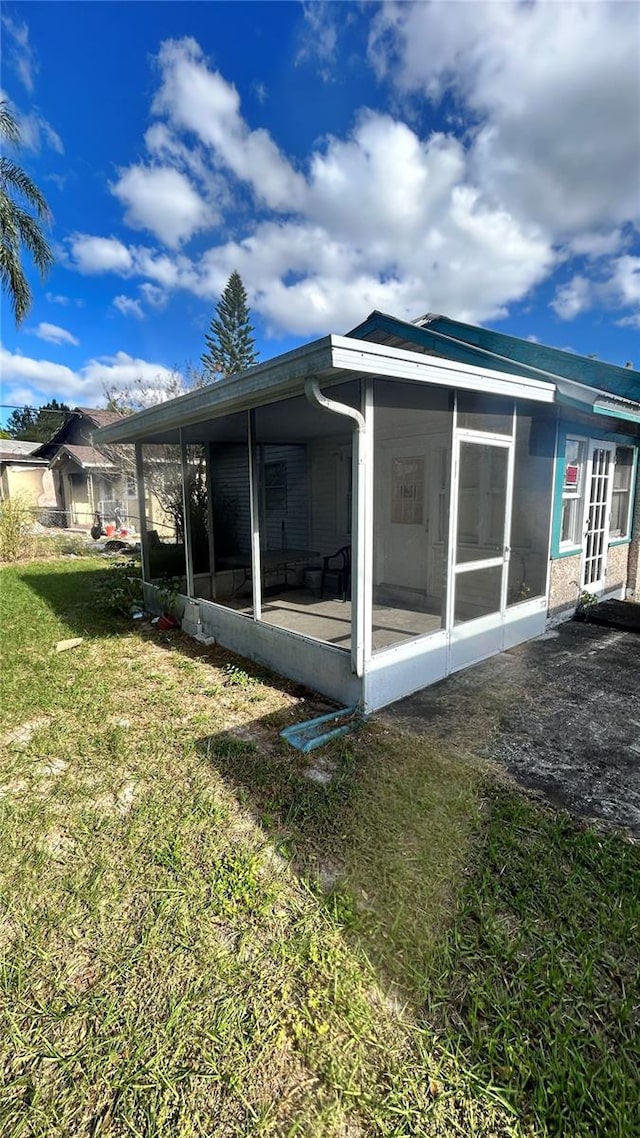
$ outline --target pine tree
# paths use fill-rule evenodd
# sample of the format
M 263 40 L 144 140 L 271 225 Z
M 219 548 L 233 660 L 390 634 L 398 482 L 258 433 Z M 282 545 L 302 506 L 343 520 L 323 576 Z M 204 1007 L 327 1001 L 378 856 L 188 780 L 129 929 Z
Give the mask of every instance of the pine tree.
M 239 273 L 234 269 L 216 307 L 217 316 L 212 319 L 209 332 L 205 336 L 207 351 L 201 358 L 209 382 L 233 375 L 254 365 L 258 359 L 248 306 L 246 292 Z
M 40 407 L 36 408 L 28 406 L 14 409 L 8 419 L 7 424 L 8 436 L 13 439 L 43 442 L 48 441 L 63 424 L 70 410 L 67 404 L 54 399 Z

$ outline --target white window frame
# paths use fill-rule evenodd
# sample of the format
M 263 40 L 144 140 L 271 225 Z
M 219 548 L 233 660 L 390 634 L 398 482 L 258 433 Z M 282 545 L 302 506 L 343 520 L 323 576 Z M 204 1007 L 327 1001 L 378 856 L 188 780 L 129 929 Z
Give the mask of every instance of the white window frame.
M 609 524 L 608 545 L 622 544 L 630 542 L 633 519 L 634 495 L 637 479 L 638 457 L 638 448 L 630 444 L 616 444 L 614 456 L 613 473 L 613 478 Z M 622 449 L 629 450 L 632 455 L 630 470 L 630 481 L 628 490 L 622 492 L 628 494 L 626 525 L 624 534 L 611 532 L 611 523 L 613 515 L 613 499 L 616 492 L 614 487 L 615 481 L 615 472 L 617 451 Z
M 587 437 L 574 434 L 566 434 L 564 443 L 562 495 L 560 524 L 559 547 L 560 552 L 579 551 L 584 547 L 585 512 L 587 503 L 587 489 L 591 458 L 592 446 L 591 440 Z M 576 443 L 581 444 L 584 450 L 580 483 L 575 494 L 567 493 L 565 487 L 565 480 L 567 447 L 569 443 Z M 580 528 L 577 541 L 562 539 L 562 523 L 565 501 L 575 501 L 577 522 Z

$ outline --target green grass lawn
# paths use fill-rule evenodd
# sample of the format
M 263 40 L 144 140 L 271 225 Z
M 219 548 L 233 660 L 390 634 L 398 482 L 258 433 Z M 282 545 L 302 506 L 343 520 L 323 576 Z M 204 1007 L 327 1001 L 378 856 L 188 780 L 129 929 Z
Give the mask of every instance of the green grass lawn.
M 91 596 L 103 565 L 87 558 L 9 567 L 2 571 L 2 699 L 0 804 L 0 1135 L 21 1136 L 337 1136 L 620 1136 L 640 1132 L 639 1096 L 640 850 L 623 837 L 605 834 L 538 807 L 492 775 L 452 739 L 439 748 L 373 720 L 357 736 L 313 757 L 334 771 L 328 786 L 304 777 L 309 760 L 284 747 L 277 734 L 284 725 L 315 714 L 314 697 L 214 648 L 99 613 Z M 81 646 L 57 654 L 56 641 L 82 635 Z

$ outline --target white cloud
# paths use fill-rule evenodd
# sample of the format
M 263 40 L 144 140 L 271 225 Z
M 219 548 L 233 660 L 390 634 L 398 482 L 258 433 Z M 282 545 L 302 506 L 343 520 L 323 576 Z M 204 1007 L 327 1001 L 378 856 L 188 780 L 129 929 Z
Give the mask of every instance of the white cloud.
M 168 299 L 167 292 L 158 286 L 149 282 L 145 282 L 138 287 L 142 298 L 150 307 L 159 310 L 165 307 Z
M 70 173 L 60 174 L 53 173 L 45 175 L 45 180 L 52 182 L 60 192 L 64 191 L 67 183 L 72 176 Z
M 613 141 L 611 154 L 620 184 L 612 195 L 598 180 L 592 149 L 583 146 L 582 118 L 577 119 L 577 153 L 563 165 L 572 137 L 562 104 L 565 65 L 587 107 L 603 94 L 602 54 L 612 35 L 606 12 L 593 16 L 589 7 L 567 3 L 576 25 L 572 40 L 563 6 L 534 4 L 465 5 L 465 24 L 456 5 L 386 6 L 375 19 L 374 47 L 379 68 L 392 69 L 398 83 L 422 97 L 455 90 L 475 125 L 466 137 L 423 131 L 389 114 L 362 109 L 348 135 L 327 137 L 313 146 L 304 165 L 289 158 L 266 130 L 253 130 L 242 113 L 237 89 L 209 65 L 194 39 L 164 42 L 159 55 L 159 88 L 152 107 L 155 119 L 144 137 L 153 165 L 136 165 L 123 172 L 118 187 L 136 186 L 139 197 L 122 195 L 140 221 L 177 247 L 201 225 L 215 227 L 209 202 L 216 197 L 223 233 L 235 232 L 232 240 L 213 235 L 208 249 L 196 256 L 122 243 L 116 239 L 76 235 L 71 252 L 81 272 L 114 272 L 125 278 L 140 278 L 140 300 L 158 308 L 172 290 L 185 290 L 205 299 L 217 299 L 234 267 L 241 273 L 253 309 L 273 332 L 309 336 L 347 328 L 376 306 L 410 317 L 430 309 L 476 323 L 501 317 L 563 262 L 569 279 L 557 292 L 553 308 L 565 320 L 591 307 L 596 297 L 609 307 L 625 305 L 634 278 L 621 255 L 630 242 L 626 216 L 625 165 Z M 169 172 L 192 204 L 184 209 L 180 194 L 153 202 L 144 179 Z M 608 106 L 622 108 L 628 91 L 628 52 L 617 44 L 613 56 L 620 65 Z M 515 66 L 500 37 L 505 30 L 514 34 L 514 55 L 524 79 L 519 93 Z M 552 87 L 564 135 L 553 124 L 546 84 Z M 612 17 L 618 33 L 628 17 Z M 575 60 L 581 51 L 587 78 Z M 555 24 L 545 9 L 558 8 Z M 589 172 L 590 188 L 580 185 Z
M 176 373 L 160 364 L 133 357 L 121 350 L 114 355 L 89 360 L 78 371 L 50 361 L 28 357 L 0 346 L 0 365 L 7 395 L 7 402 L 36 405 L 53 397 L 86 406 L 97 406 L 104 402 L 105 391 L 112 388 L 120 392 L 135 391 L 141 386 L 159 400 L 166 391 L 176 391 Z M 14 399 L 17 390 L 22 394 L 20 400 Z
M 619 326 L 630 327 L 640 330 L 640 312 L 623 318 L 616 322 Z
M 640 316 L 640 257 L 627 254 L 615 258 L 605 259 L 598 266 L 598 274 L 590 277 L 578 274 L 557 290 L 552 306 L 562 319 L 569 320 L 597 305 L 603 310 L 620 309 L 637 309 L 616 322 L 621 325 L 635 327 Z
M 117 295 L 113 301 L 113 306 L 124 316 L 132 316 L 140 320 L 144 319 L 144 313 L 139 299 L 129 297 L 125 295 Z
M 517 215 L 551 228 L 554 233 L 575 233 L 619 224 L 637 216 L 640 205 L 640 173 L 637 158 L 637 141 L 640 134 L 640 70 L 638 66 L 640 10 L 636 4 L 578 2 L 549 3 L 538 0 L 526 4 L 507 0 L 502 3 L 385 4 L 374 21 L 369 51 L 379 73 L 390 76 L 404 92 L 419 92 L 434 100 L 446 92 L 456 92 L 467 116 L 476 120 L 470 151 L 471 168 L 481 187 Z
M 300 47 L 295 59 L 296 66 L 309 62 L 317 63 L 320 76 L 325 83 L 330 82 L 333 77 L 333 71 L 336 61 L 336 52 L 338 36 L 338 18 L 345 19 L 345 6 L 340 7 L 325 0 L 303 0 L 302 6 L 304 23 L 300 36 Z
M 45 292 L 45 298 L 47 302 L 56 304 L 62 306 L 68 306 L 70 302 L 68 297 L 64 295 L 58 294 L 54 294 L 50 292 Z
M 370 306 L 388 307 L 407 316 L 432 308 L 470 319 L 484 319 L 501 314 L 510 302 L 522 297 L 549 272 L 555 256 L 548 238 L 535 226 L 516 221 L 505 209 L 487 199 L 470 179 L 463 145 L 452 137 L 434 133 L 426 137 L 388 115 L 364 111 L 347 138 L 326 138 L 310 155 L 306 174 L 295 168 L 266 131 L 252 131 L 241 115 L 238 93 L 219 73 L 209 69 L 197 44 L 188 40 L 163 44 L 160 55 L 161 85 L 153 106 L 168 121 L 154 123 L 146 133 L 147 146 L 157 158 L 171 156 L 195 178 L 205 179 L 207 168 L 236 179 L 255 200 L 258 213 L 243 239 L 215 244 L 197 259 L 117 242 L 84 237 L 71 248 L 83 272 L 115 271 L 126 277 L 138 275 L 165 291 L 181 287 L 207 299 L 218 296 L 233 268 L 240 270 L 252 305 L 273 330 L 308 335 L 344 328 L 360 319 Z
M 591 307 L 593 295 L 593 286 L 591 280 L 576 273 L 571 280 L 558 288 L 551 306 L 553 307 L 559 317 L 564 320 L 571 320 Z
M 4 13 L 2 19 L 2 24 L 11 42 L 11 49 L 9 53 L 9 57 L 20 80 L 30 95 L 33 91 L 34 85 L 34 77 L 39 68 L 29 41 L 29 30 L 26 23 L 20 24 Z
M 13 100 L 9 99 L 4 91 L 0 91 L 0 97 L 7 102 L 17 122 L 20 133 L 20 146 L 25 149 L 37 153 L 44 145 L 60 154 L 64 154 L 64 145 L 59 135 L 37 108 L 25 113 Z M 57 175 L 49 175 L 51 180 Z
M 33 334 L 42 340 L 56 344 L 69 344 L 75 346 L 79 346 L 79 340 L 67 330 L 57 325 L 45 322 L 41 322 L 33 331 Z
M 590 258 L 597 258 L 614 254 L 622 248 L 625 242 L 625 235 L 619 227 L 608 232 L 593 233 L 587 232 L 578 234 L 571 239 L 569 243 L 570 250 L 573 254 L 586 256 Z
M 611 284 L 620 299 L 620 303 L 626 306 L 640 305 L 640 256 L 623 255 L 614 262 Z
M 172 129 L 193 132 L 202 144 L 212 149 L 218 161 L 223 162 L 234 175 L 251 187 L 257 199 L 272 209 L 293 209 L 304 188 L 304 179 L 292 166 L 265 130 L 250 130 L 240 113 L 240 99 L 235 87 L 226 81 L 220 73 L 208 69 L 202 52 L 195 40 L 189 38 L 178 41 L 165 41 L 159 55 L 162 83 L 151 108 L 158 115 L 165 115 Z
M 127 247 L 115 237 L 106 238 L 77 233 L 70 239 L 70 248 L 76 267 L 81 273 L 92 274 L 111 271 L 123 274 L 127 274 L 133 266 L 133 259 Z
M 136 165 L 122 171 L 119 180 L 113 188 L 113 192 L 126 207 L 125 222 L 133 228 L 150 230 L 166 245 L 175 248 L 210 223 L 210 210 L 184 174 L 170 167 Z

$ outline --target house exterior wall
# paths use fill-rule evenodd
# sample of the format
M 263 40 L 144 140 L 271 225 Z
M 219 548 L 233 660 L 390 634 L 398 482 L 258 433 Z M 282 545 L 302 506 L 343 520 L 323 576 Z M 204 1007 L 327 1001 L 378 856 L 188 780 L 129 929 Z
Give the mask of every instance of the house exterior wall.
M 620 591 L 623 597 L 625 592 L 627 583 L 629 554 L 629 543 L 610 546 L 608 550 L 606 574 L 606 581 L 605 592 L 608 593 L 613 590 Z
M 42 466 L 28 467 L 18 464 L 7 463 L 2 465 L 2 476 L 1 481 L 3 498 L 14 498 L 18 495 L 22 495 L 35 507 L 55 506 L 56 499 L 53 478 L 50 470 Z
M 349 653 L 328 644 L 297 635 L 279 627 L 254 620 L 250 617 L 206 600 L 197 599 L 197 614 L 191 604 L 190 621 L 200 618 L 204 635 L 214 637 L 219 644 L 247 658 L 271 668 L 275 671 L 345 704 L 357 704 L 363 700 L 364 682 L 353 674 Z M 144 584 L 146 605 L 153 611 L 158 611 L 157 590 L 152 584 Z M 182 619 L 189 602 L 187 596 L 179 595 L 175 614 Z
M 216 502 L 222 515 L 219 519 L 220 527 L 215 525 L 217 553 L 218 556 L 238 551 L 248 553 L 251 547 L 251 533 L 248 453 L 246 444 L 216 445 L 214 463 L 212 467 L 212 478 L 214 509 L 214 517 Z M 221 530 L 223 535 L 221 541 L 220 534 Z M 229 549 L 224 548 L 229 543 Z
M 286 466 L 286 506 L 282 509 L 269 509 L 265 474 L 261 480 L 262 497 L 261 506 L 261 536 L 262 548 L 269 550 L 278 550 L 284 548 L 308 549 L 309 535 L 309 505 L 307 483 L 307 456 L 306 447 L 288 445 L 278 446 L 268 445 L 260 448 L 260 456 L 263 464 L 281 463 Z
M 632 531 L 632 539 L 628 549 L 627 580 L 626 584 L 629 594 L 633 600 L 640 603 L 640 462 L 638 462 L 636 471 L 635 504 L 633 514 Z
M 79 470 L 75 464 L 67 463 L 62 472 L 67 518 L 74 525 L 89 529 L 93 520 L 93 513 L 92 502 L 89 484 L 89 476 Z
M 309 446 L 309 460 L 311 495 L 311 506 L 310 547 L 322 557 L 333 554 L 339 549 L 351 543 L 350 521 L 347 497 L 349 474 L 346 468 L 351 466 L 352 456 L 351 442 L 343 437 L 314 440 Z
M 579 553 L 574 556 L 556 559 L 551 562 L 548 608 L 549 617 L 552 621 L 566 612 L 575 609 L 580 594 L 581 554 Z

